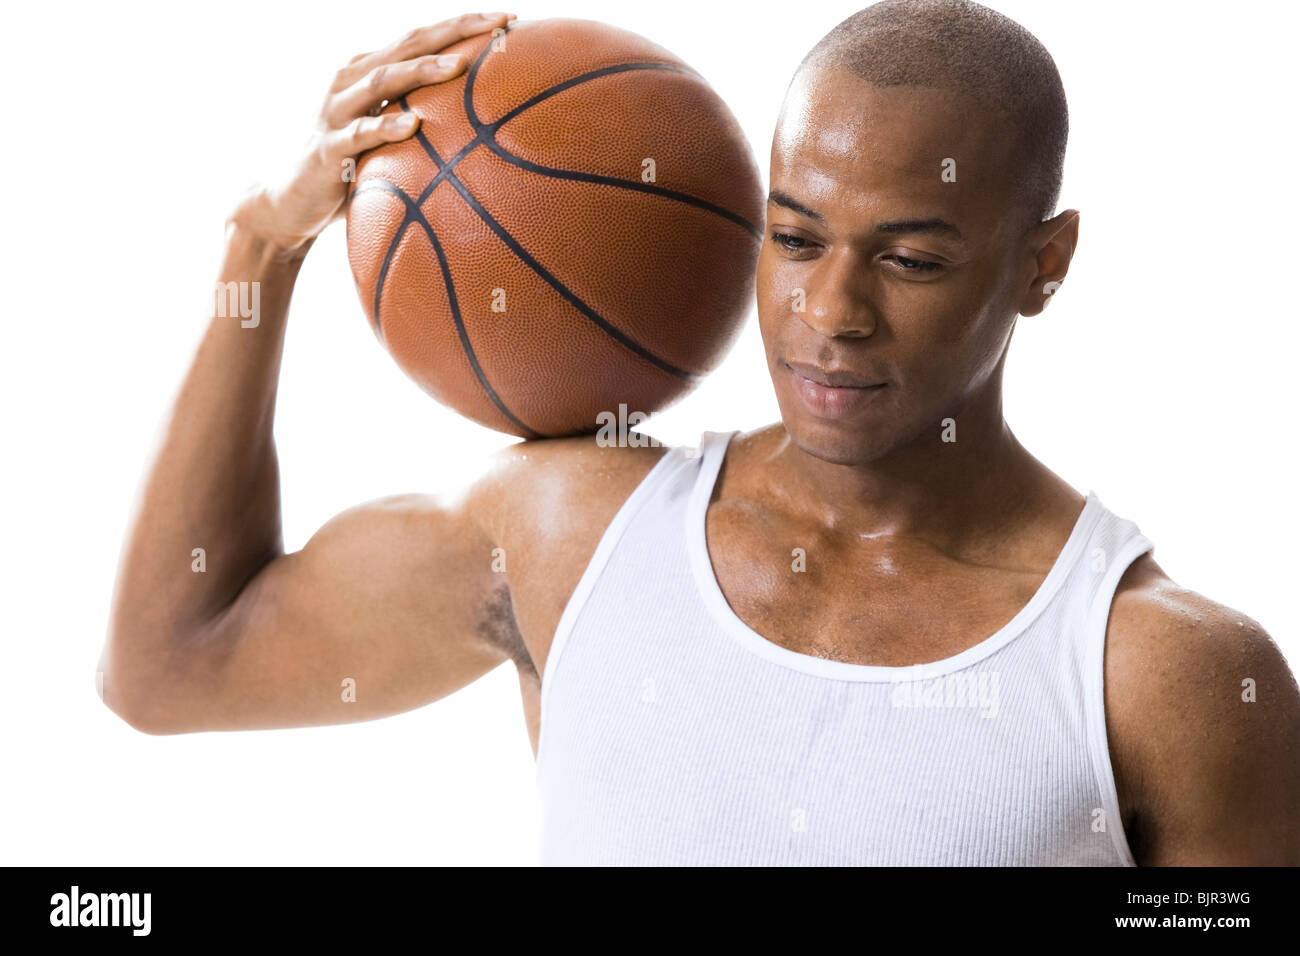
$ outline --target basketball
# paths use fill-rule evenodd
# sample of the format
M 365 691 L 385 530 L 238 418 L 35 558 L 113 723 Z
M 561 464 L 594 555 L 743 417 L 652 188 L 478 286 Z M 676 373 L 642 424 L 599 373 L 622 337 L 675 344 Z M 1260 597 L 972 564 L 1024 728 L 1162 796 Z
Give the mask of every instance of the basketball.
M 638 35 L 591 20 L 514 21 L 505 29 L 461 41 L 440 52 L 465 54 L 468 68 L 454 80 L 421 88 L 387 105 L 383 111 L 412 110 L 422 118 L 416 136 L 366 152 L 356 162 L 347 211 L 347 247 L 353 278 L 374 332 L 404 372 L 435 399 L 489 428 L 531 439 L 596 431 L 601 413 L 648 415 L 678 400 L 719 363 L 734 341 L 751 304 L 765 210 L 760 175 L 739 123 L 709 84 L 675 55 Z

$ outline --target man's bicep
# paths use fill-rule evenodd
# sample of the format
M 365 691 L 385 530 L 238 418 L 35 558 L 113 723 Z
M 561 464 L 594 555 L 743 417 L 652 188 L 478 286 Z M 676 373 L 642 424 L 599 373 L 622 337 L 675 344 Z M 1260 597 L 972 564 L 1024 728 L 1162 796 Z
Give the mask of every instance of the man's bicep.
M 1240 865 L 1297 864 L 1300 846 L 1295 808 L 1300 802 L 1300 766 L 1295 758 L 1300 741 L 1300 690 L 1275 644 L 1255 621 L 1168 582 L 1118 602 L 1112 616 L 1107 659 L 1107 707 L 1120 773 L 1138 809 L 1132 843 L 1136 861 L 1143 865 Z
M 344 512 L 325 524 L 300 551 L 278 557 L 263 568 L 178 660 L 174 683 L 158 692 L 168 696 L 164 732 L 251 729 L 343 723 L 391 715 L 427 704 L 463 687 L 508 658 L 483 635 L 482 620 L 493 612 L 494 587 L 502 582 L 493 569 L 492 544 L 463 507 L 420 494 L 379 500 Z

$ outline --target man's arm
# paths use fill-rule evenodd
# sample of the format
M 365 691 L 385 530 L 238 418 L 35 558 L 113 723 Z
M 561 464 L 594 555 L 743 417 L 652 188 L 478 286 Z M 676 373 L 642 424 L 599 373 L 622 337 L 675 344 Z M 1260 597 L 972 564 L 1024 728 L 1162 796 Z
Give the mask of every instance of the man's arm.
M 328 723 L 381 716 L 424 703 L 463 685 L 505 658 L 475 632 L 474 619 L 498 579 L 491 570 L 491 542 L 467 504 L 412 497 L 389 500 L 349 511 L 323 528 L 301 552 L 286 556 L 282 551 L 278 475 L 272 423 L 290 297 L 301 263 L 320 231 L 344 214 L 346 161 L 366 150 L 413 135 L 409 114 L 369 115 L 384 103 L 416 88 L 456 77 L 467 67 L 463 55 L 445 62 L 435 51 L 507 22 L 502 16 L 468 15 L 413 31 L 387 48 L 355 57 L 335 75 L 321 110 L 311 148 L 285 184 L 249 195 L 230 220 L 218 286 L 230 285 L 252 314 L 226 317 L 216 310 L 174 404 L 122 554 L 100 675 L 104 703 L 137 728 L 156 733 Z M 356 703 L 344 703 L 351 679 Z
M 294 265 L 235 228 L 221 276 L 260 283 L 262 312 L 257 328 L 242 328 L 238 319 L 213 319 L 178 398 L 158 456 L 151 470 L 120 565 L 108 640 L 100 666 L 104 702 L 133 726 L 154 733 L 281 727 L 370 719 L 419 706 L 469 683 L 506 658 L 499 649 L 481 638 L 476 625 L 491 591 L 502 579 L 490 569 L 493 544 L 474 516 L 472 495 L 455 502 L 420 496 L 394 498 L 351 509 L 327 523 L 299 553 L 282 552 L 277 464 L 271 432 L 276 377 Z M 349 687 L 355 688 L 355 703 L 345 702 Z
M 1278 647 L 1254 620 L 1174 584 L 1147 555 L 1128 569 L 1112 605 L 1105 662 L 1105 702 L 1111 753 L 1131 850 L 1140 865 L 1300 865 L 1300 690 Z

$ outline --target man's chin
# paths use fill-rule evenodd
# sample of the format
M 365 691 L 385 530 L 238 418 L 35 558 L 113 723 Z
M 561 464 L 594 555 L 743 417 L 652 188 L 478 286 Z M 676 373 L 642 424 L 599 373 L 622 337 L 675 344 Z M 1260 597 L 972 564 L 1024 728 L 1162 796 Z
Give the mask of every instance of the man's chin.
M 842 419 L 822 419 L 807 415 L 783 414 L 783 425 L 793 444 L 806 454 L 829 463 L 848 465 L 865 465 L 880 459 L 898 446 L 898 435 L 884 432 L 879 422 L 858 422 Z

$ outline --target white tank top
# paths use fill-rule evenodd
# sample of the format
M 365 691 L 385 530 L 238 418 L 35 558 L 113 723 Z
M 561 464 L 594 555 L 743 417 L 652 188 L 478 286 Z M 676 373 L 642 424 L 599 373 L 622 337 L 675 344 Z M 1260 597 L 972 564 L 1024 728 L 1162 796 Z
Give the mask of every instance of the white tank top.
M 782 648 L 749 628 L 729 607 L 715 578 L 705 545 L 705 513 L 731 433 L 705 433 L 698 449 L 675 447 L 662 457 L 616 513 L 562 614 L 543 673 L 538 764 L 542 865 L 1134 865 L 1121 823 L 1107 742 L 1103 700 L 1103 648 L 1111 600 L 1124 569 L 1152 546 L 1133 523 L 1114 516 L 1091 492 L 1063 550 L 1034 597 L 1003 629 L 958 655 L 915 667 L 866 666 L 818 658 Z

